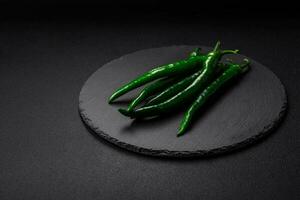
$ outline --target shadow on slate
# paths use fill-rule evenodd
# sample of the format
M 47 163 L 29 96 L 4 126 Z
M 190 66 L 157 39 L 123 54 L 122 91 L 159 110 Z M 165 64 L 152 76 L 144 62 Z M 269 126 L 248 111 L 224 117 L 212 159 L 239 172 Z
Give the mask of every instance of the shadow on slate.
M 251 59 L 251 70 L 232 85 L 221 92 L 220 96 L 214 96 L 208 106 L 200 111 L 199 116 L 194 121 L 193 125 L 185 135 L 179 138 L 175 137 L 183 114 L 183 110 L 170 115 L 144 121 L 134 121 L 121 115 L 116 109 L 123 107 L 136 95 L 139 90 L 134 91 L 120 98 L 117 104 L 109 105 L 107 100 L 114 90 L 132 79 L 156 66 L 185 58 L 196 46 L 171 46 L 144 50 L 129 54 L 108 63 L 95 72 L 85 83 L 80 93 L 79 102 L 79 111 L 82 118 L 89 128 L 101 137 L 114 144 L 131 151 L 154 156 L 171 157 L 208 157 L 232 151 L 251 144 L 270 133 L 277 126 L 284 116 L 287 106 L 287 100 L 285 90 L 279 79 L 269 70 L 257 62 Z M 238 62 L 246 56 L 239 55 L 229 56 Z M 202 47 L 207 52 L 210 48 Z

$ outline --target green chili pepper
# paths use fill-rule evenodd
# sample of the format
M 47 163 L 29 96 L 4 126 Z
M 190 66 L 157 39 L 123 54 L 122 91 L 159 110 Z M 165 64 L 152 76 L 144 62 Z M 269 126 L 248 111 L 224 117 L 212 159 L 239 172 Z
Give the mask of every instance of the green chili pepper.
M 230 65 L 230 67 L 220 76 L 202 92 L 194 102 L 192 105 L 185 114 L 183 119 L 181 123 L 178 135 L 179 136 L 183 135 L 189 126 L 191 122 L 193 117 L 199 109 L 208 99 L 211 96 L 223 86 L 228 82 L 232 80 L 232 79 L 245 72 L 249 69 L 249 61 L 245 58 L 245 63 L 241 65 L 236 64 Z
M 188 100 L 192 99 L 195 94 L 200 91 L 205 87 L 207 83 L 212 77 L 217 67 L 218 62 L 224 54 L 237 53 L 239 50 L 228 50 L 220 51 L 220 42 L 217 43 L 213 51 L 208 54 L 204 62 L 203 71 L 193 82 L 193 83 L 186 88 L 181 92 L 164 102 L 156 105 L 147 106 L 143 107 L 129 113 L 126 109 L 118 109 L 123 115 L 132 117 L 136 118 L 143 117 L 148 117 L 160 115 L 161 113 L 170 111 Z
M 129 105 L 127 109 L 128 112 L 132 111 L 137 105 L 150 96 L 156 93 L 164 90 L 170 86 L 175 84 L 176 82 L 180 81 L 179 84 L 182 80 L 182 77 L 184 77 L 184 74 L 188 74 L 186 72 L 182 75 L 178 75 L 178 76 L 174 78 L 172 77 L 166 77 L 168 78 L 161 79 L 150 85 L 144 88 L 138 95 Z M 197 56 L 201 55 L 200 54 L 200 48 L 196 48 L 190 55 L 190 57 Z M 197 73 L 196 72 L 193 76 L 197 75 Z M 189 75 L 187 78 L 190 77 Z
M 145 106 L 149 106 L 158 104 L 163 102 L 167 100 L 177 94 L 181 91 L 183 90 L 191 84 L 202 72 L 202 70 L 200 70 L 198 71 L 192 75 L 187 77 L 180 81 L 174 84 L 159 94 L 148 102 L 147 102 Z
M 178 82 L 174 84 L 170 87 L 166 89 L 162 92 L 156 96 L 148 102 L 147 102 L 145 106 L 149 106 L 161 103 L 169 99 L 177 94 L 183 90 L 187 87 L 201 74 L 202 70 L 200 70 L 192 75 L 185 78 L 179 82 Z M 217 72 L 218 74 L 220 70 L 222 71 L 226 69 L 227 67 L 228 66 L 222 63 L 217 64 L 219 65 L 218 68 Z
M 153 69 L 140 76 L 134 80 L 126 84 L 120 88 L 115 91 L 110 97 L 109 99 L 109 103 L 111 103 L 117 98 L 132 90 L 152 81 L 166 76 L 178 75 L 179 74 L 189 72 L 193 70 L 197 69 L 197 67 L 201 66 L 203 62 L 206 58 L 207 57 L 203 55 L 199 55 L 199 51 L 198 49 L 190 55 L 187 59 L 178 61 L 177 62 L 161 66 Z
M 137 105 L 150 96 L 171 86 L 172 85 L 180 79 L 180 77 L 175 78 L 171 77 L 173 78 L 167 78 L 161 79 L 150 85 L 144 88 L 138 95 L 129 105 L 127 109 L 129 112 L 133 110 Z

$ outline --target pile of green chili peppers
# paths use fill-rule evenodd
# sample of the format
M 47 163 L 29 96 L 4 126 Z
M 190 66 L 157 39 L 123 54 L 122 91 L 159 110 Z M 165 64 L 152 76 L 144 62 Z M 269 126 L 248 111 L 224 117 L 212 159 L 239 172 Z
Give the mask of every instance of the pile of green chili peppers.
M 169 64 L 159 66 L 138 77 L 115 91 L 109 98 L 109 103 L 112 103 L 116 99 L 134 89 L 153 81 L 156 81 L 142 89 L 138 95 L 129 105 L 127 109 L 119 109 L 119 112 L 124 115 L 133 118 L 144 118 L 155 117 L 171 111 L 175 111 L 184 104 L 189 106 L 188 110 L 185 113 L 183 118 L 177 135 L 180 136 L 184 134 L 190 126 L 193 118 L 201 107 L 207 102 L 210 97 L 222 88 L 226 84 L 240 75 L 248 71 L 249 67 L 249 60 L 245 59 L 243 63 L 237 64 L 230 61 L 226 63 L 220 63 L 221 57 L 227 54 L 237 54 L 239 50 L 220 50 L 220 42 L 217 43 L 212 51 L 206 54 L 201 53 L 199 48 L 198 48 L 190 54 L 188 58 Z M 143 103 L 143 105 L 139 107 L 137 106 Z

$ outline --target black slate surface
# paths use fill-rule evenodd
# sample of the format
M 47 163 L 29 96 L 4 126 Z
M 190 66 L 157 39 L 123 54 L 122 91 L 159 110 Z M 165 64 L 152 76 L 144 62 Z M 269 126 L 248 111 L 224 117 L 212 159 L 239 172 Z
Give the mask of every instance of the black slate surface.
M 201 199 L 212 200 L 231 199 L 235 200 L 246 199 L 298 200 L 300 194 L 299 185 L 300 181 L 299 166 L 300 150 L 299 146 L 300 136 L 300 93 L 299 40 L 300 28 L 298 19 L 275 18 L 257 19 L 229 20 L 224 15 L 217 19 L 206 19 L 202 14 L 191 19 L 175 18 L 154 15 L 139 21 L 135 18 L 128 22 L 123 20 L 104 22 L 91 18 L 86 20 L 62 19 L 0 20 L 0 138 L 0 200 L 35 199 L 53 199 L 57 200 L 74 199 L 115 199 L 122 200 L 151 199 L 196 200 Z M 221 40 L 224 48 L 238 48 L 246 55 L 269 67 L 282 81 L 287 91 L 289 104 L 288 112 L 281 126 L 264 140 L 244 150 L 208 159 L 163 159 L 141 155 L 123 150 L 90 134 L 82 122 L 78 113 L 78 96 L 83 84 L 93 72 L 106 63 L 123 55 L 142 49 L 180 44 L 195 45 L 195 44 L 212 45 L 217 39 Z
M 250 144 L 263 137 L 277 126 L 284 114 L 287 107 L 287 101 L 284 87 L 276 76 L 270 70 L 250 58 L 252 70 L 221 93 L 219 99 L 216 95 L 209 101 L 216 101 L 206 106 L 208 109 L 200 111 L 198 119 L 194 121 L 192 128 L 182 137 L 178 138 L 176 136 L 183 114 L 187 107 L 183 104 L 184 109 L 177 108 L 177 112 L 166 116 L 149 120 L 133 121 L 120 114 L 117 109 L 125 106 L 137 95 L 140 89 L 134 91 L 119 98 L 115 104 L 109 105 L 106 101 L 115 90 L 129 81 L 159 65 L 183 59 L 198 46 L 171 46 L 138 51 L 121 57 L 106 64 L 95 72 L 84 84 L 79 97 L 79 111 L 85 123 L 94 131 L 106 140 L 126 149 L 139 153 L 156 156 L 184 157 L 213 155 L 230 151 Z M 245 56 L 237 55 L 230 57 L 237 63 L 241 62 Z M 208 52 L 209 48 L 200 46 L 203 52 Z

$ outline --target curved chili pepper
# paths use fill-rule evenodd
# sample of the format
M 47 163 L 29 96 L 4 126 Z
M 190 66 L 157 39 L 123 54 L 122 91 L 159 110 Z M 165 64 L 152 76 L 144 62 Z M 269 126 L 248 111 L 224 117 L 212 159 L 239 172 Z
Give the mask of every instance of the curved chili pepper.
M 187 77 L 179 82 L 178 82 L 166 89 L 162 92 L 147 102 L 145 106 L 148 106 L 158 104 L 163 102 L 169 99 L 177 94 L 183 90 L 187 87 L 201 74 L 202 70 L 200 70 L 192 75 Z M 227 67 L 228 66 L 222 63 L 218 63 L 218 69 L 217 73 L 219 73 L 219 71 L 222 71 L 226 69 Z
M 149 71 L 130 82 L 118 89 L 111 95 L 109 99 L 109 103 L 111 103 L 117 98 L 132 90 L 152 81 L 162 77 L 180 74 L 185 72 L 190 71 L 200 66 L 206 58 L 206 56 L 200 55 L 198 55 L 198 52 L 195 52 L 186 59 L 178 61 L 174 63 L 169 64 L 160 66 Z
M 178 75 L 177 77 L 173 78 L 174 77 L 169 77 L 162 79 L 161 79 L 150 85 L 144 88 L 138 95 L 129 105 L 127 109 L 128 112 L 132 111 L 137 105 L 150 96 L 156 93 L 164 90 L 170 86 L 173 88 L 173 86 L 178 84 L 177 82 L 179 81 L 179 85 L 181 85 L 182 80 L 184 76 L 184 74 L 188 74 L 186 72 L 182 75 Z M 190 55 L 190 57 L 197 56 L 201 55 L 200 54 L 201 49 L 200 48 L 196 48 Z M 191 79 L 191 78 L 195 79 L 198 74 L 201 73 L 202 70 L 201 70 L 197 72 L 191 77 L 189 76 L 185 78 L 184 79 Z M 186 85 L 181 88 L 183 89 L 189 85 L 192 81 L 192 80 L 183 84 Z M 173 89 L 177 90 L 180 88 L 175 88 Z M 166 96 L 165 94 L 164 97 Z M 147 104 L 148 105 L 149 101 Z
M 202 70 L 200 70 L 195 73 L 174 84 L 162 92 L 145 104 L 145 106 L 149 106 L 161 103 L 167 100 L 177 94 L 181 91 L 183 90 L 191 84 L 202 72 Z
M 168 78 L 170 77 L 162 79 L 161 79 L 150 85 L 144 88 L 138 95 L 129 105 L 127 109 L 127 111 L 132 111 L 137 105 L 150 96 L 171 86 L 172 85 L 180 79 L 180 77 L 174 78 Z
M 170 86 L 172 87 L 174 87 L 170 85 L 176 85 L 175 83 L 180 80 L 181 80 L 179 83 L 182 81 L 181 78 L 182 80 L 181 76 L 179 76 L 175 78 L 170 78 L 170 77 L 162 79 L 161 79 L 150 85 L 144 88 L 138 95 L 129 105 L 127 109 L 128 112 L 133 110 L 137 105 L 150 96 L 156 93 L 164 90 Z M 201 48 L 196 48 L 190 55 L 190 57 L 199 56 L 200 54 Z M 196 75 L 200 72 L 194 74 L 196 74 Z M 189 75 L 187 78 L 190 77 Z M 188 85 L 184 86 L 187 87 L 187 86 Z M 148 105 L 149 101 L 147 104 Z
M 137 118 L 142 117 L 147 117 L 156 116 L 164 112 L 167 112 L 183 103 L 192 98 L 195 94 L 203 89 L 212 77 L 217 67 L 219 61 L 223 55 L 231 53 L 236 54 L 239 50 L 230 50 L 220 51 L 220 42 L 217 42 L 213 51 L 212 51 L 207 55 L 207 59 L 205 60 L 203 68 L 203 72 L 195 79 L 191 85 L 190 85 L 181 92 L 164 102 L 156 105 L 148 106 L 143 107 L 131 112 L 124 109 L 119 109 L 120 113 L 126 116 Z
M 249 60 L 245 59 L 244 58 L 245 63 L 241 65 L 236 64 L 230 65 L 230 67 L 224 72 L 201 93 L 188 110 L 185 114 L 181 123 L 177 137 L 183 135 L 189 126 L 194 116 L 199 109 L 209 98 L 211 96 L 223 86 L 228 82 L 232 80 L 232 79 L 245 72 L 249 69 Z

